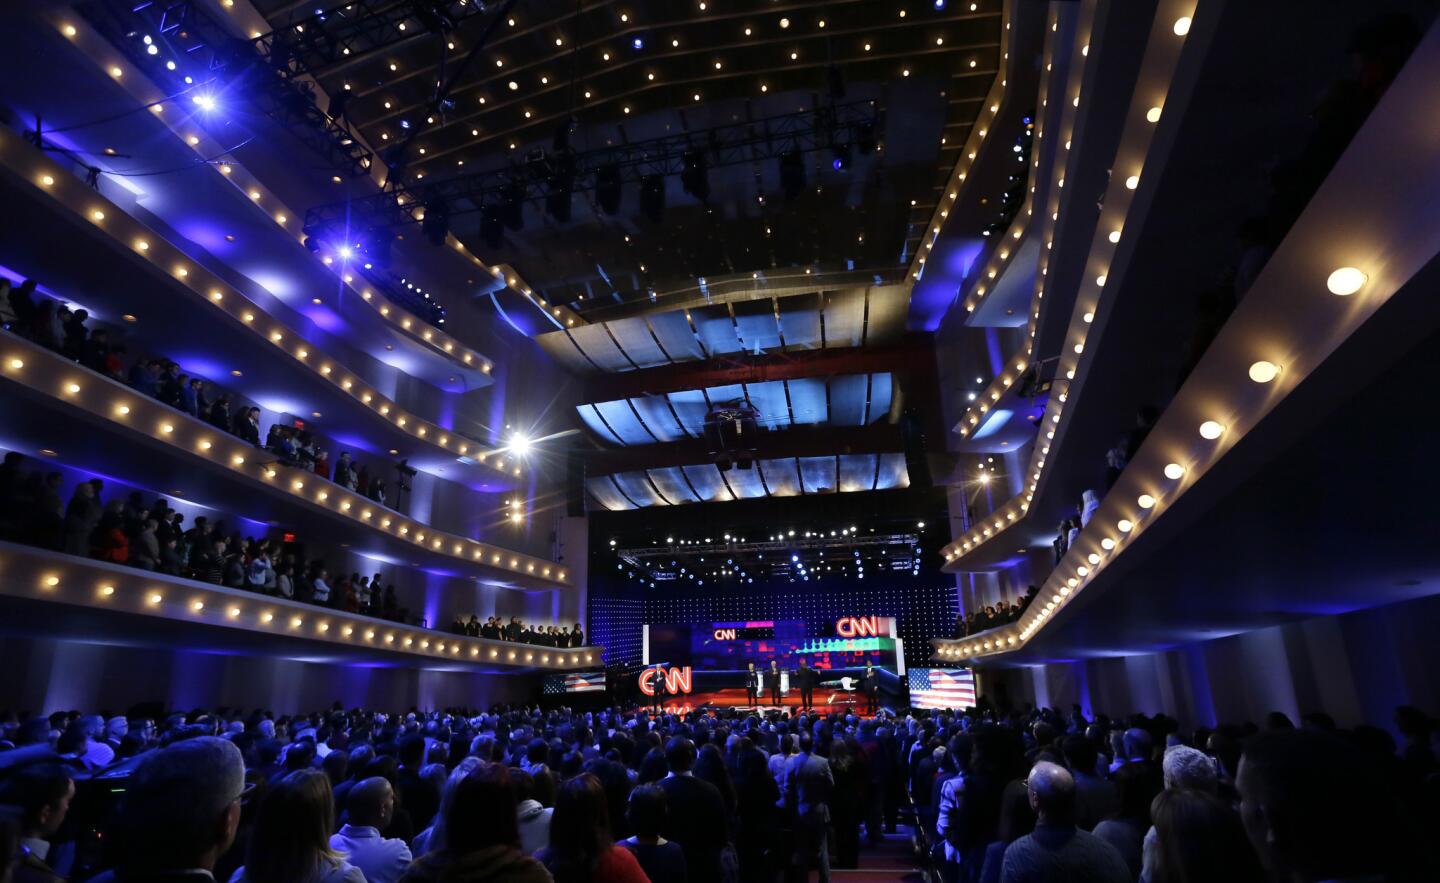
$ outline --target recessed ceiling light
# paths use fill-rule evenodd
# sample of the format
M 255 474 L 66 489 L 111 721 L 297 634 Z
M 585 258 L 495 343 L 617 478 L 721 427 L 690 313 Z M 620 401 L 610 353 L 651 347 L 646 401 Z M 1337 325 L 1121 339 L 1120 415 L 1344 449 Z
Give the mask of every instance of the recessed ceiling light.
M 238 377 L 242 376 L 243 372 L 239 369 L 235 369 L 231 371 L 231 375 Z
M 38 451 L 40 455 L 48 457 L 57 457 L 57 452 L 52 449 L 43 448 Z

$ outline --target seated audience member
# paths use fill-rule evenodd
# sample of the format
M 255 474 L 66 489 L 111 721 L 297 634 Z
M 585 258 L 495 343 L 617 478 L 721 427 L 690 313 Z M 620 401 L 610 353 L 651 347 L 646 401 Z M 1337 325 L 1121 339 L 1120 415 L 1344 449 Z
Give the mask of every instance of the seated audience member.
M 331 786 L 324 772 L 314 769 L 292 771 L 278 782 L 272 783 L 262 800 L 247 845 L 245 864 L 229 879 L 233 883 L 366 883 L 365 875 L 328 844 L 330 833 L 334 828 L 335 815 Z
M 386 839 L 380 833 L 389 827 L 395 810 L 395 793 L 389 782 L 381 777 L 372 777 L 355 784 L 347 793 L 347 811 L 349 820 L 329 841 L 332 850 L 347 856 L 349 861 L 361 870 L 367 883 L 394 883 L 402 876 L 412 860 L 411 851 L 400 838 Z
M 54 764 L 34 764 L 13 773 L 0 787 L 0 805 L 16 806 L 19 810 L 18 851 L 14 873 L 15 883 L 37 883 L 62 880 L 47 863 L 51 846 L 48 838 L 54 835 L 64 821 L 76 790 L 74 779 L 64 767 Z M 0 852 L 0 856 L 9 861 L 10 852 Z M 4 868 L 0 865 L 0 879 L 4 879 Z
M 415 860 L 401 879 L 403 883 L 553 883 L 552 877 L 543 864 L 521 852 L 517 827 L 515 791 L 507 769 L 502 764 L 482 764 L 458 782 L 444 822 L 447 831 L 443 848 L 430 850 Z
M 219 738 L 205 736 L 180 740 L 147 756 L 129 778 L 120 806 L 115 841 L 122 852 L 117 872 L 107 883 L 128 883 L 213 883 L 213 870 L 234 841 L 241 816 L 241 798 L 245 790 L 245 769 L 241 753 L 233 743 Z
M 1413 831 L 1398 811 L 1385 774 L 1358 749 L 1333 735 L 1293 729 L 1275 729 L 1261 732 L 1245 743 L 1235 784 L 1240 795 L 1241 818 L 1250 843 L 1273 879 L 1289 881 L 1352 880 L 1417 880 L 1427 878 L 1415 856 L 1421 847 L 1420 831 Z
M 545 865 L 557 883 L 649 883 L 634 854 L 613 842 L 609 821 L 606 795 L 600 780 L 593 774 L 583 773 L 566 781 L 559 790 L 551 822 L 550 845 L 535 855 Z
M 1076 792 L 1074 779 L 1067 770 L 1054 763 L 1043 761 L 1034 764 L 1026 781 L 1030 805 L 1035 810 L 1037 821 L 1035 831 L 1017 840 L 1005 850 L 1001 878 L 1004 883 L 1049 883 L 1060 880 L 1082 880 L 1100 883 L 1130 883 L 1130 874 L 1120 853 L 1103 840 L 1090 833 L 1077 828 L 1074 821 Z
M 664 790 L 655 784 L 644 784 L 634 789 L 630 796 L 626 816 L 628 826 L 636 833 L 620 844 L 633 853 L 651 883 L 686 883 L 687 871 L 683 849 L 676 843 L 666 840 L 661 834 L 668 820 L 668 805 Z
M 459 783 L 482 764 L 482 759 L 473 756 L 463 758 L 450 773 L 441 794 L 441 801 L 433 824 L 414 837 L 412 853 L 417 856 L 430 852 L 443 852 L 446 848 L 447 840 L 446 821 Z M 548 842 L 548 826 L 546 827 L 544 842 Z M 527 855 L 533 854 L 534 850 L 523 850 Z M 536 849 L 544 845 L 543 841 Z
M 1249 843 L 1237 812 L 1211 792 L 1180 788 L 1165 790 L 1156 797 L 1151 812 L 1156 833 L 1154 864 L 1149 870 L 1149 879 L 1155 883 L 1189 883 L 1193 881 L 1225 880 L 1229 883 L 1262 883 L 1265 875 Z

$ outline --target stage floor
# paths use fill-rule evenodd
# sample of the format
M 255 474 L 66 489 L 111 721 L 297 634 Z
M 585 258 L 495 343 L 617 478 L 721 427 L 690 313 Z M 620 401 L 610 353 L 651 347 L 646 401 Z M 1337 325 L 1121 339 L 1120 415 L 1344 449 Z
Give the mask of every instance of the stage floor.
M 759 706 L 751 706 L 746 690 L 742 687 L 707 691 L 700 691 L 678 696 L 664 696 L 661 705 L 666 711 L 682 712 L 705 706 L 714 706 L 764 712 L 775 710 L 795 712 L 800 709 L 800 697 L 797 691 L 784 696 L 780 705 L 770 704 L 768 695 L 762 693 Z M 821 690 L 817 689 L 812 696 L 815 703 L 812 710 L 823 713 L 866 713 L 865 697 L 853 692 Z

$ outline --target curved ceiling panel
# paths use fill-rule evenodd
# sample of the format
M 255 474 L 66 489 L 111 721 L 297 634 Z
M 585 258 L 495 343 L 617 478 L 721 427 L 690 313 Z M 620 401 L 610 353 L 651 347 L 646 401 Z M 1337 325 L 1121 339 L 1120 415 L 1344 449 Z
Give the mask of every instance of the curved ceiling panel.
M 775 317 L 774 300 L 769 298 L 759 300 L 734 302 L 732 306 L 734 312 L 738 335 L 743 343 L 745 351 L 754 354 L 780 348 L 780 333 Z
M 596 403 L 594 407 L 615 434 L 627 445 L 636 445 L 653 443 L 657 440 L 655 435 L 649 431 L 636 415 L 626 400 Z
M 759 411 L 759 424 L 770 429 L 782 429 L 791 425 L 791 422 L 784 381 L 766 381 L 745 385 L 749 400 Z
M 594 364 L 607 371 L 621 371 L 633 368 L 633 364 L 617 346 L 603 325 L 590 325 L 569 329 L 566 333 L 570 334 L 577 345 Z
M 808 425 L 830 423 L 830 412 L 827 400 L 827 386 L 825 378 L 797 378 L 788 381 L 791 414 L 795 424 Z
M 652 483 L 656 486 L 663 497 L 673 503 L 701 502 L 703 498 L 691 487 L 682 471 L 682 467 L 665 467 L 646 470 Z
M 643 318 L 606 323 L 607 328 L 632 362 L 640 368 L 669 364 L 670 360 L 657 342 Z
M 706 358 L 706 354 L 702 349 L 682 311 L 653 314 L 647 319 L 660 345 L 672 361 L 696 361 Z M 628 323 L 635 323 L 643 327 L 646 320 L 638 318 L 623 320 Z
M 886 453 L 779 459 L 758 461 L 751 469 L 734 469 L 721 473 L 713 463 L 621 473 L 588 479 L 587 485 L 592 497 L 604 508 L 618 510 L 647 506 L 685 503 L 697 500 L 713 502 L 774 496 L 792 496 L 801 493 L 799 482 L 803 474 L 806 494 L 837 492 L 846 493 L 909 487 L 904 453 Z
M 830 417 L 835 425 L 857 426 L 867 424 L 868 398 L 872 375 L 846 375 L 829 378 L 829 397 Z
M 799 458 L 799 468 L 804 481 L 804 491 L 811 494 L 833 492 L 837 487 L 837 471 L 836 458 L 832 456 Z
M 620 511 L 638 508 L 623 496 L 610 476 L 587 478 L 586 488 L 590 495 L 602 508 L 612 511 Z
M 687 433 L 683 425 L 677 420 L 677 416 L 671 409 L 666 398 L 661 396 L 642 397 L 628 400 L 652 434 L 660 441 L 670 441 L 687 437 Z
M 704 345 L 712 354 L 731 353 L 741 351 L 742 347 L 726 305 L 714 305 L 694 308 L 690 310 L 691 320 L 697 330 Z
M 795 460 L 790 458 L 775 460 L 764 460 L 759 463 L 765 485 L 770 496 L 793 496 L 801 493 L 800 480 Z
M 613 432 L 603 419 L 594 405 L 582 405 L 577 407 L 578 413 L 589 429 L 606 441 L 624 445 L 626 442 Z

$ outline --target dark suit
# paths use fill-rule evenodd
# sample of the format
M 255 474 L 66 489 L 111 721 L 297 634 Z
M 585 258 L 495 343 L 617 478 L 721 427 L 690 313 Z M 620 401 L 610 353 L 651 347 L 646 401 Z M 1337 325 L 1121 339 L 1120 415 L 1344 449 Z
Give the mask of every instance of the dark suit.
M 720 854 L 729 841 L 729 834 L 725 806 L 720 793 L 714 785 L 690 775 L 672 775 L 658 782 L 665 793 L 670 812 L 663 835 L 679 844 L 684 851 L 689 883 L 719 883 L 721 876 Z
M 872 667 L 865 670 L 861 679 L 861 689 L 867 700 L 867 711 L 872 714 L 877 710 L 879 689 L 878 676 L 878 670 Z
M 748 704 L 752 706 L 758 705 L 758 696 L 760 692 L 760 672 L 757 670 L 747 670 L 746 676 L 747 678 L 746 684 Z
M 795 675 L 800 693 L 800 708 L 813 708 L 813 699 L 812 695 L 814 686 L 817 680 L 816 670 L 806 667 L 798 668 Z
M 771 704 L 777 706 L 782 705 L 781 686 L 781 671 L 777 668 L 766 670 L 766 677 L 769 682 L 769 688 Z

